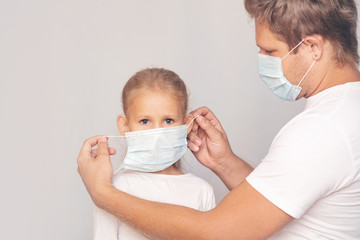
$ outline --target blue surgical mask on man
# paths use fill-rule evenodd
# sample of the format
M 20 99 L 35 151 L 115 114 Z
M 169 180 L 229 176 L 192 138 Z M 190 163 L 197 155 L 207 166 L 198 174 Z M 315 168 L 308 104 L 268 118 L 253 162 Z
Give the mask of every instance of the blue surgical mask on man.
M 281 62 L 304 41 L 304 39 L 292 49 L 282 58 L 272 56 L 259 53 L 258 56 L 258 65 L 260 77 L 275 95 L 282 99 L 289 101 L 295 101 L 301 91 L 300 85 L 307 75 L 315 63 L 316 61 L 315 59 L 312 64 L 303 77 L 300 81 L 298 85 L 294 85 L 289 82 L 284 75 L 282 66 Z

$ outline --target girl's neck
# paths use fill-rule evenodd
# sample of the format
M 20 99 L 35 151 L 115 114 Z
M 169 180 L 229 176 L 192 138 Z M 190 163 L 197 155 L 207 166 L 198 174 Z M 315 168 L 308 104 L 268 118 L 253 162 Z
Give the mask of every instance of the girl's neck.
M 154 173 L 158 174 L 173 175 L 182 175 L 183 173 L 175 167 L 173 165 L 163 170 L 155 172 Z

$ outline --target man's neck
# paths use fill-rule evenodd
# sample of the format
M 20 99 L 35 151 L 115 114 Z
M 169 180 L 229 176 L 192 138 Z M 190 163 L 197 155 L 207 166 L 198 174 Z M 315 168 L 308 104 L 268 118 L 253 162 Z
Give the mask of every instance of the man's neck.
M 314 95 L 327 89 L 335 86 L 344 84 L 346 83 L 360 81 L 360 73 L 356 66 L 349 64 L 344 64 L 346 65 L 340 67 L 335 64 L 333 64 L 329 69 L 321 82 L 314 92 L 311 93 L 309 97 Z

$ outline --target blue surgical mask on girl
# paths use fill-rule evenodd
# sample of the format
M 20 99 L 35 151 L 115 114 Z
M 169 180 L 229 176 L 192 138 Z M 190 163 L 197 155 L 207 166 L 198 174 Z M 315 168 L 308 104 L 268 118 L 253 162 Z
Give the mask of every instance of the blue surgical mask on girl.
M 258 56 L 258 64 L 260 77 L 275 95 L 282 99 L 289 101 L 295 101 L 301 91 L 300 85 L 307 75 L 315 63 L 316 61 L 315 59 L 312 64 L 303 77 L 300 81 L 298 85 L 294 85 L 289 82 L 284 75 L 282 66 L 281 62 L 304 41 L 304 39 L 298 44 L 282 58 L 267 55 L 259 53 Z
M 129 132 L 126 133 L 126 139 L 128 146 L 127 154 L 120 168 L 145 172 L 154 172 L 163 170 L 169 167 L 179 160 L 186 151 L 187 149 L 187 129 L 186 125 L 183 125 L 175 127 L 160 128 L 141 131 Z
M 163 170 L 169 167 L 179 160 L 187 150 L 187 129 L 191 123 L 197 116 L 187 125 L 183 125 L 174 127 L 159 128 L 147 130 L 130 132 L 125 133 L 126 142 L 128 146 L 126 155 L 120 167 L 116 172 L 122 169 L 134 170 L 144 172 L 155 172 Z M 123 137 L 121 136 L 108 136 L 111 137 Z

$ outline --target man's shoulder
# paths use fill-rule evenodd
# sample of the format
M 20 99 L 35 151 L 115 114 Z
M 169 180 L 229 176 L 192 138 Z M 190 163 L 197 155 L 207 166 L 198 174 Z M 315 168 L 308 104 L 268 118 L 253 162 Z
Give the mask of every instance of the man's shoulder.
M 290 137 L 295 134 L 294 138 L 298 138 L 302 136 L 306 137 L 308 141 L 311 141 L 310 137 L 315 136 L 327 138 L 330 133 L 344 135 L 341 137 L 349 138 L 353 135 L 360 134 L 360 83 L 351 83 L 339 86 L 320 93 L 309 99 L 308 100 L 305 110 L 289 121 L 279 132 L 275 139 L 286 136 Z
M 307 99 L 305 110 L 300 114 L 299 113 L 300 119 L 305 116 L 320 117 L 325 117 L 335 119 L 344 115 L 351 117 L 360 117 L 360 82 L 352 82 L 340 85 L 329 88 Z
M 328 121 L 328 119 L 325 114 L 317 112 L 303 112 L 298 115 L 292 119 L 286 124 L 284 126 L 279 132 L 275 138 L 274 141 L 280 138 L 286 137 L 290 137 L 294 136 L 294 138 L 298 138 L 302 136 L 307 137 L 314 135 L 323 133 L 325 131 L 331 131 L 333 128 L 332 123 Z

